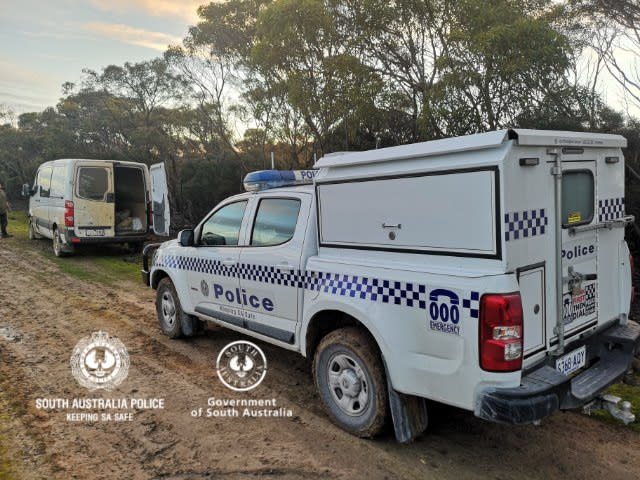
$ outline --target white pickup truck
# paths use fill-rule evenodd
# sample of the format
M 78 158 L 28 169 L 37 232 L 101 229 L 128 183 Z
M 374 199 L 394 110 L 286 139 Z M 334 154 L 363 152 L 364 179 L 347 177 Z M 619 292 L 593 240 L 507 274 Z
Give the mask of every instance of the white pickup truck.
M 202 321 L 209 321 L 313 358 L 313 375 L 321 400 L 335 424 L 363 438 L 378 434 L 390 414 L 398 441 L 407 442 L 427 428 L 427 399 L 466 409 L 487 420 L 519 424 L 536 422 L 558 409 L 605 407 L 624 421 L 634 420 L 627 405 L 601 396 L 603 389 L 623 376 L 639 346 L 640 326 L 628 318 L 633 292 L 631 280 L 632 261 L 624 238 L 624 227 L 634 219 L 624 212 L 624 138 L 612 135 L 550 131 L 506 130 L 364 152 L 328 154 L 317 162 L 313 171 L 293 172 L 268 171 L 249 174 L 245 181 L 248 192 L 224 200 L 194 229 L 180 232 L 179 239 L 148 247 L 144 255 L 143 280 L 157 291 L 157 311 L 161 328 L 169 337 L 192 336 Z

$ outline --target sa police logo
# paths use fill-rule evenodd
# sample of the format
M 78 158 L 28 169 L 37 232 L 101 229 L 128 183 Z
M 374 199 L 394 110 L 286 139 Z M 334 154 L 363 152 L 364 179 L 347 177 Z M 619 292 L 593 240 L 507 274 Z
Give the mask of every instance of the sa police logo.
M 201 292 L 203 296 L 208 297 L 209 295 L 209 288 L 208 283 L 204 280 L 202 280 L 200 286 Z
M 224 385 L 233 390 L 238 391 L 247 391 L 256 388 L 262 381 L 266 375 L 267 367 L 266 357 L 260 348 L 254 344 L 246 341 L 237 341 L 229 344 L 221 351 L 217 359 L 217 368 L 218 376 Z
M 433 289 L 429 296 L 429 325 L 432 330 L 459 335 L 460 331 L 460 301 L 458 296 L 455 292 L 445 289 Z
M 127 376 L 130 363 L 129 355 L 123 343 L 115 337 L 111 337 L 107 332 L 98 331 L 80 340 L 75 347 L 71 356 L 70 362 L 73 375 L 80 385 L 91 390 L 103 389 L 107 391 L 111 391 L 121 384 Z

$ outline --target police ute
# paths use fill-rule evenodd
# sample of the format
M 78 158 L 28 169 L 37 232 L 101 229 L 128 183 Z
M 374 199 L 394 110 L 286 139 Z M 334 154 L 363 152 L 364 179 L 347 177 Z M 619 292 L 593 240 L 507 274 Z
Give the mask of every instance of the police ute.
M 157 291 L 157 313 L 162 331 L 171 338 L 192 336 L 208 321 L 296 352 L 312 360 L 313 377 L 322 403 L 333 422 L 361 438 L 375 436 L 392 419 L 397 440 L 407 443 L 425 430 L 428 422 L 427 399 L 465 409 L 488 421 L 517 424 L 537 423 L 558 409 L 605 409 L 626 423 L 634 420 L 629 403 L 602 392 L 624 376 L 639 348 L 640 326 L 628 318 L 632 299 L 632 261 L 623 233 L 633 217 L 625 213 L 623 137 L 617 135 L 512 129 L 375 150 L 325 155 L 308 171 L 260 171 L 246 175 L 246 192 L 221 201 L 193 230 L 183 230 L 177 239 L 145 248 L 142 280 Z

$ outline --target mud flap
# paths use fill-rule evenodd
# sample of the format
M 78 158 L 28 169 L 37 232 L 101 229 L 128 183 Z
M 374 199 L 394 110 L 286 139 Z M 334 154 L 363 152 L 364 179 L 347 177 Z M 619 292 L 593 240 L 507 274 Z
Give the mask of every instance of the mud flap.
M 389 396 L 389 400 L 396 440 L 402 444 L 410 443 L 421 434 L 425 431 L 428 425 L 428 417 L 426 400 L 422 398 L 405 394 L 395 391 L 391 382 L 389 373 L 385 362 L 385 370 L 387 381 Z

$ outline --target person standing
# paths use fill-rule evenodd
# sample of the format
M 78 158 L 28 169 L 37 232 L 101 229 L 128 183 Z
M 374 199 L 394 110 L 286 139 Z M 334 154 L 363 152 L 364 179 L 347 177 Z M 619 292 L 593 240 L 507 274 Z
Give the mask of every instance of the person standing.
M 0 237 L 5 238 L 12 237 L 7 232 L 8 218 L 8 214 L 10 209 L 10 205 L 8 201 L 7 196 L 1 184 L 0 187 L 0 230 L 1 228 Z

